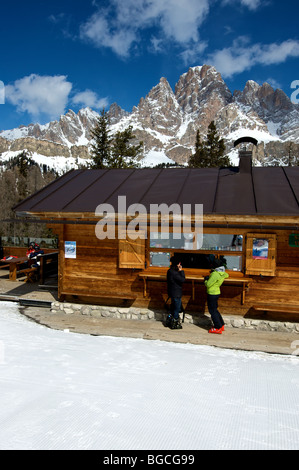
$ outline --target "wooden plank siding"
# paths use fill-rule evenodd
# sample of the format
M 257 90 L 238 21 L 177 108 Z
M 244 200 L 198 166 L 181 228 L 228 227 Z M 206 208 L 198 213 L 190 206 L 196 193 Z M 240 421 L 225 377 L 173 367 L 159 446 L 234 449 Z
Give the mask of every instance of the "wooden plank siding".
M 58 227 L 60 237 L 59 240 L 60 258 L 59 269 L 59 296 L 66 292 L 71 293 L 76 296 L 85 295 L 97 297 L 108 296 L 126 295 L 130 297 L 142 297 L 142 286 L 140 282 L 136 283 L 136 273 L 132 274 L 134 270 L 130 269 L 120 269 L 118 266 L 119 250 L 118 245 L 118 240 L 99 240 L 95 235 L 95 225 L 65 225 L 62 227 Z M 64 254 L 64 241 L 76 241 L 76 259 L 65 259 Z M 57 232 L 57 225 L 51 227 Z
M 59 237 L 59 296 L 64 295 L 65 300 L 112 305 L 122 305 L 122 301 L 127 297 L 128 304 L 137 307 L 163 309 L 167 294 L 167 287 L 165 281 L 148 280 L 147 289 L 149 295 L 145 298 L 143 294 L 143 282 L 138 275 L 142 269 L 120 267 L 120 247 L 119 240 L 99 240 L 95 235 L 95 225 L 77 225 L 66 224 L 50 226 Z M 245 269 L 246 244 L 245 239 L 247 233 L 264 234 L 275 234 L 277 243 L 276 262 L 276 271 L 274 276 L 247 275 L 252 281 L 246 294 L 245 303 L 241 306 L 241 297 L 242 289 L 237 285 L 222 285 L 222 293 L 219 302 L 219 309 L 224 314 L 240 315 L 245 317 L 253 315 L 252 308 L 257 303 L 265 301 L 292 306 L 299 305 L 299 248 L 289 247 L 289 236 L 291 232 L 286 230 L 268 231 L 264 228 L 255 230 L 237 229 L 239 230 L 208 228 L 206 233 L 237 233 L 244 236 L 243 252 L 234 253 L 243 256 L 243 264 Z M 183 304 L 188 313 L 207 313 L 206 296 L 206 290 L 203 283 L 195 282 L 195 289 L 192 293 L 192 282 L 186 282 L 184 286 Z M 76 259 L 64 259 L 64 241 L 76 241 Z M 145 240 L 145 258 L 148 262 L 149 252 L 148 240 Z M 230 272 L 231 277 L 241 277 L 244 273 Z M 168 268 L 161 268 L 162 271 L 166 272 Z M 203 274 L 209 274 L 207 269 Z M 282 314 L 284 319 L 288 318 Z

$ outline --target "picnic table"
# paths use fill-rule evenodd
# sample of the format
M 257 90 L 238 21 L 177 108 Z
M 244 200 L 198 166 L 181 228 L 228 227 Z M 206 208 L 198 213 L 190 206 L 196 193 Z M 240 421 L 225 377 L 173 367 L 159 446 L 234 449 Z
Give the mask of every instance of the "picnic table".
M 41 284 L 44 284 L 46 277 L 54 273 L 58 272 L 58 251 L 44 254 L 38 255 L 38 260 L 41 267 L 36 267 L 36 259 L 31 259 L 26 256 L 20 257 L 11 257 L 11 259 L 0 260 L 0 268 L 9 268 L 9 280 L 16 281 L 18 273 L 26 275 L 27 279 L 27 282 L 32 282 L 37 279 L 37 273 Z
M 27 256 L 23 256 L 25 257 L 13 258 L 8 260 L 6 259 L 4 264 L 9 266 L 9 280 L 14 281 L 17 279 L 17 272 L 20 271 L 20 267 L 27 262 L 28 262 L 28 258 Z

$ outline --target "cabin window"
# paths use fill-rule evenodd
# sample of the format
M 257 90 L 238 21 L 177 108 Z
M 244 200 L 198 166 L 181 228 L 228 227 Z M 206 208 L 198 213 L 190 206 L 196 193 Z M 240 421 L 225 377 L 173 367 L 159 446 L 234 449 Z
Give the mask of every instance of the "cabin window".
M 226 265 L 226 269 L 229 270 L 238 271 L 242 271 L 242 256 L 225 256 Z
M 153 248 L 179 249 L 188 250 L 193 248 L 193 245 L 195 234 L 172 233 L 154 232 L 150 232 L 150 247 Z
M 150 266 L 161 267 L 169 267 L 170 263 L 170 257 L 171 257 L 169 252 L 150 252 Z
M 213 250 L 230 251 L 242 251 L 243 243 L 243 235 L 219 234 L 203 234 L 203 241 L 201 249 L 204 250 L 208 250 L 215 251 Z
M 243 235 L 221 234 L 203 234 L 202 239 L 202 244 L 200 245 L 199 239 L 195 240 L 196 234 L 189 233 L 185 234 L 181 233 L 166 233 L 150 232 L 150 247 L 155 248 L 178 249 L 190 250 L 195 249 L 195 250 L 214 251 L 242 251 L 243 247 Z
M 182 264 L 184 268 L 203 269 L 211 269 L 216 259 L 220 259 L 224 266 L 229 270 L 238 271 L 242 271 L 243 263 L 243 257 L 240 253 L 243 249 L 243 236 L 234 234 L 203 234 L 203 237 L 196 238 L 196 234 L 192 233 L 188 234 L 176 233 L 151 232 L 149 243 L 149 265 L 153 267 L 169 267 L 171 256 L 175 256 Z

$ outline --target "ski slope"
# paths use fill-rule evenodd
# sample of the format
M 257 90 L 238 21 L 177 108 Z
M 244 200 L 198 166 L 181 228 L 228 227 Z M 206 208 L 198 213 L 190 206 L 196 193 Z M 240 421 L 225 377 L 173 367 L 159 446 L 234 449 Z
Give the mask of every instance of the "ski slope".
M 32 322 L 20 314 L 16 303 L 0 302 L 0 450 L 7 450 L 141 450 L 264 449 L 299 449 L 299 356 L 283 356 L 221 349 L 212 347 L 123 338 L 83 335 L 62 331 L 52 330 Z

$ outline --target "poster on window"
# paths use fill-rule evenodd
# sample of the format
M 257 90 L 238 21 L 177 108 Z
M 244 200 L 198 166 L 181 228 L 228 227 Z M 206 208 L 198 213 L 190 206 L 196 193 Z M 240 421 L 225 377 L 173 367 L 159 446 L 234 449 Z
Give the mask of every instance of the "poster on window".
M 74 241 L 65 241 L 65 258 L 76 258 L 76 242 Z
M 253 238 L 253 259 L 268 259 L 269 241 L 266 239 Z

